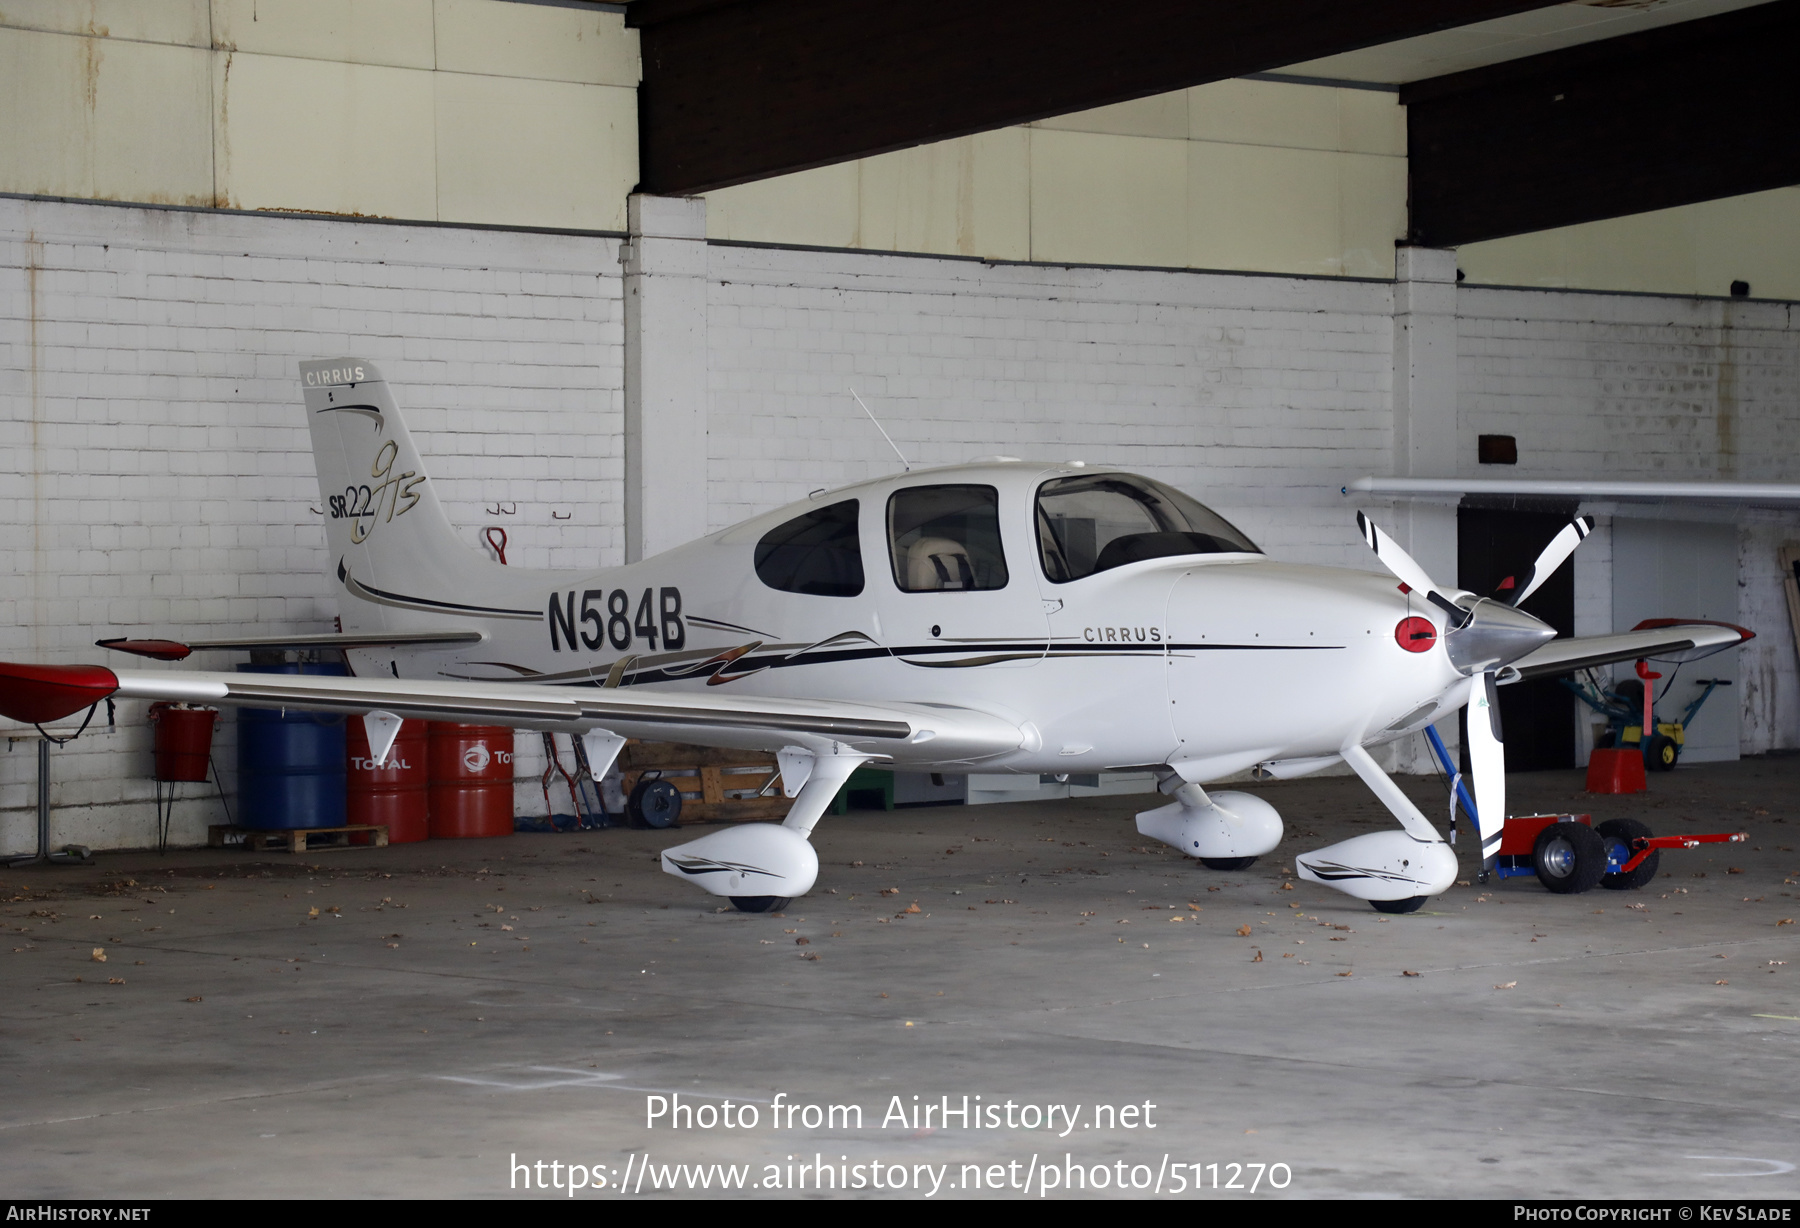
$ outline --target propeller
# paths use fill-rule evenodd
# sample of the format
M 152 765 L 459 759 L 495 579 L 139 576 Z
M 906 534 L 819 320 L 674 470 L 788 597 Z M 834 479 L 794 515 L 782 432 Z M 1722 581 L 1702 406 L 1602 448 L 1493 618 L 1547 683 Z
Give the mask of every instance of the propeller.
M 1543 550 L 1526 573 L 1523 582 L 1518 584 L 1506 604 L 1517 607 L 1532 595 L 1573 553 L 1594 527 L 1593 518 L 1584 516 L 1575 518 L 1557 534 Z
M 1490 869 L 1498 853 L 1505 817 L 1506 793 L 1504 743 L 1497 693 L 1498 672 L 1556 635 L 1555 630 L 1517 607 L 1564 563 L 1594 527 L 1591 517 L 1577 517 L 1551 540 L 1507 599 L 1479 598 L 1463 590 L 1440 588 L 1411 556 L 1360 511 L 1356 518 L 1364 539 L 1376 556 L 1407 588 L 1421 593 L 1446 616 L 1443 638 L 1447 657 L 1458 672 L 1476 679 L 1467 702 L 1467 737 L 1484 871 Z

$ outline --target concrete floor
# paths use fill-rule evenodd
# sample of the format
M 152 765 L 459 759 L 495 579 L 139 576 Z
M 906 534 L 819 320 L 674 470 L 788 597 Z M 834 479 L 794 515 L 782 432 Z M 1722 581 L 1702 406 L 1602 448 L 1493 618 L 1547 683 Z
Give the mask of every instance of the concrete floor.
M 1287 1185 L 1276 1195 L 1794 1198 L 1800 1161 L 1800 925 L 1800 757 L 1683 767 L 1637 798 L 1586 797 L 1574 772 L 1514 776 L 1512 807 L 1640 816 L 1660 833 L 1747 829 L 1751 843 L 1663 854 L 1663 876 L 1642 892 L 1551 896 L 1532 877 L 1452 890 L 1430 911 L 1390 919 L 1328 889 L 1290 882 L 1291 855 L 1390 821 L 1357 782 L 1330 778 L 1259 788 L 1288 819 L 1283 855 L 1222 875 L 1136 837 L 1129 820 L 1141 797 L 860 814 L 820 824 L 820 886 L 781 917 L 739 915 L 657 870 L 670 833 L 614 831 L 291 855 L 102 853 L 97 867 L 6 871 L 0 1172 L 11 1197 L 567 1196 L 515 1188 L 514 1158 L 563 1183 L 569 1162 L 611 1185 L 675 1163 L 749 1163 L 751 1182 L 822 1155 L 843 1178 L 913 1183 L 943 1165 L 937 1198 L 971 1194 L 963 1164 L 1037 1193 L 1047 1164 L 1141 1182 L 1227 1184 L 1239 1163 Z M 888 1108 L 963 1098 L 1015 1109 L 1012 1129 L 882 1123 Z M 679 1093 L 688 1105 L 757 1105 L 758 1129 L 646 1127 L 647 1098 Z M 860 1105 L 863 1125 L 770 1128 L 777 1094 L 785 1105 Z M 1022 1106 L 1069 1105 L 1075 1129 L 1024 1128 Z M 1148 1104 L 1148 1121 L 1095 1123 L 1094 1107 Z M 1444 808 L 1435 781 L 1407 785 L 1433 816 Z

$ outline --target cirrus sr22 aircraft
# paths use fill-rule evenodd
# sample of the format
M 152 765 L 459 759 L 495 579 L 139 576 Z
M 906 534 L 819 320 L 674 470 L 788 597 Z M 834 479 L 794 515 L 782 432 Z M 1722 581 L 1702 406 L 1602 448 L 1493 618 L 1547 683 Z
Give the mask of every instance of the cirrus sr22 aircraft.
M 1506 601 L 1442 587 L 1360 513 L 1362 535 L 1390 575 L 1274 562 L 1225 520 L 1180 491 L 1137 475 L 1081 465 L 997 461 L 902 473 L 823 493 L 639 562 L 585 574 L 506 567 L 457 540 L 384 378 L 370 361 L 343 359 L 300 364 L 343 633 L 221 641 L 101 641 L 141 655 L 179 660 L 193 648 L 341 647 L 353 677 L 119 670 L 87 665 L 0 665 L 0 714 L 48 723 L 112 697 L 363 713 L 375 759 L 384 760 L 403 717 L 502 724 L 579 735 L 598 776 L 629 736 L 776 752 L 791 808 L 784 821 L 735 825 L 664 851 L 664 870 L 754 912 L 810 891 L 819 865 L 808 835 L 851 772 L 866 762 L 914 772 L 1078 773 L 1153 768 L 1169 801 L 1137 816 L 1137 829 L 1217 868 L 1240 868 L 1279 845 L 1284 824 L 1264 799 L 1202 786 L 1248 769 L 1286 779 L 1345 762 L 1392 812 L 1400 829 L 1367 834 L 1297 857 L 1299 876 L 1400 913 L 1453 884 L 1455 852 L 1370 755 L 1370 748 L 1413 734 L 1467 704 L 1479 832 L 1488 865 L 1498 850 L 1505 800 L 1495 684 L 1620 660 L 1701 654 L 1740 642 L 1746 632 L 1700 624 L 1569 640 L 1515 607 L 1570 555 L 1592 522 L 1575 520 L 1546 549 Z

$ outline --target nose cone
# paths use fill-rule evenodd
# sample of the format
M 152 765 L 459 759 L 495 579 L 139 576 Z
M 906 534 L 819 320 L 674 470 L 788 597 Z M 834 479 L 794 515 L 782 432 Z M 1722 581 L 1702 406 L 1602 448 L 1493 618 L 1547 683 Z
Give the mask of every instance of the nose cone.
M 1446 651 L 1452 665 L 1465 676 L 1501 667 L 1517 660 L 1556 636 L 1555 630 L 1532 615 L 1491 599 L 1481 599 L 1472 607 L 1470 619 L 1463 627 L 1446 632 Z

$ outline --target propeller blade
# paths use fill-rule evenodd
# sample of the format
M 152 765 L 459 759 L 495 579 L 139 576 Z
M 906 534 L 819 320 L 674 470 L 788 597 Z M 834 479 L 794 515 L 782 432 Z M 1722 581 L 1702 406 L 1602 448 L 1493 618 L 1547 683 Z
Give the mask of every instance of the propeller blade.
M 1592 517 L 1576 517 L 1559 532 L 1539 555 L 1507 601 L 1509 605 L 1518 606 L 1540 587 L 1573 553 L 1595 526 Z
M 1415 560 L 1360 510 L 1357 514 L 1358 526 L 1365 542 L 1387 569 L 1410 588 L 1420 593 L 1446 613 L 1452 627 L 1460 627 L 1469 618 L 1469 613 L 1449 599 Z
M 1503 736 L 1494 671 L 1488 671 L 1472 689 L 1467 708 L 1467 736 L 1484 870 L 1491 868 L 1499 850 L 1505 817 L 1506 790 Z

